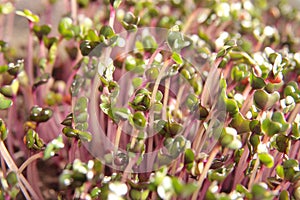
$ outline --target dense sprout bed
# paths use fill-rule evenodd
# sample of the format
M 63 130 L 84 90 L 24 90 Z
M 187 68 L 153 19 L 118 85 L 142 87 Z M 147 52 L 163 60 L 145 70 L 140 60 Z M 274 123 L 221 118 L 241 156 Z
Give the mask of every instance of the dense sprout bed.
M 279 0 L 273 1 L 197 0 L 143 1 L 100 0 L 40 1 L 39 9 L 21 9 L 19 1 L 7 1 L 0 2 L 0 153 L 1 157 L 0 182 L 0 199 L 223 199 L 296 199 L 300 199 L 300 113 L 300 13 L 296 1 Z M 26 24 L 26 28 L 18 27 L 16 21 Z M 64 8 L 64 13 L 58 13 L 57 8 Z

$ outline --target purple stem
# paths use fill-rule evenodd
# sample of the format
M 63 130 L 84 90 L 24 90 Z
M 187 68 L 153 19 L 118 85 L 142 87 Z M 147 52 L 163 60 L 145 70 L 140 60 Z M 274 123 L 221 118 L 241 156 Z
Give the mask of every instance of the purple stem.
M 109 26 L 111 26 L 111 28 L 114 28 L 114 24 L 115 14 L 115 10 L 113 6 L 111 4 L 110 7 L 110 15 Z
M 241 183 L 243 175 L 243 173 L 247 166 L 247 159 L 249 154 L 249 150 L 247 145 L 245 145 L 243 154 L 242 155 L 236 168 L 236 173 L 235 171 L 234 179 L 232 187 L 233 189 L 235 188 L 237 184 Z
M 33 38 L 32 31 L 34 24 L 33 22 L 29 21 L 29 28 L 30 30 L 28 40 L 27 57 L 27 62 L 25 66 L 25 69 L 27 73 L 29 80 L 29 85 L 32 85 L 34 76 L 33 63 Z
M 68 153 L 69 157 L 69 163 L 73 163 L 74 159 L 75 161 L 75 156 L 77 148 L 78 140 L 74 138 L 73 140 L 72 138 L 72 141 L 71 146 L 69 150 L 69 155 Z
M 27 179 L 30 184 L 38 196 L 40 200 L 44 199 L 40 189 L 38 185 L 40 183 L 38 175 L 38 171 L 36 165 L 36 160 L 29 164 L 26 171 L 27 171 Z M 29 152 L 29 156 L 28 157 L 32 156 L 32 152 Z

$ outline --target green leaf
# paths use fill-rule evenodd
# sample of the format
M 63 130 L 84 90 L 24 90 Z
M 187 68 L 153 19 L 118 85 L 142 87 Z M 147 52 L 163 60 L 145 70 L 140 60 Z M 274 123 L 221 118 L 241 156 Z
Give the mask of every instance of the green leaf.
M 93 188 L 90 193 L 92 199 L 97 198 L 98 198 L 101 192 L 101 189 L 96 186 L 96 187 Z
M 130 55 L 128 55 L 125 60 L 125 68 L 127 71 L 131 71 L 134 70 L 137 64 L 137 62 L 134 56 Z
M 66 118 L 60 123 L 65 126 L 70 126 L 71 127 L 72 126 L 73 118 L 73 113 L 69 113 L 71 114 L 68 114 Z
M 150 35 L 148 35 L 144 37 L 142 41 L 143 48 L 145 51 L 153 53 L 156 49 L 157 49 L 158 45 L 156 42 L 154 37 Z
M 31 12 L 30 10 L 26 9 L 22 10 L 24 11 L 16 11 L 16 14 L 20 16 L 22 16 L 26 18 L 30 21 L 34 23 L 38 23 L 39 21 L 39 17 Z
M 250 144 L 252 145 L 254 153 L 255 152 L 257 151 L 257 148 L 260 143 L 260 139 L 258 135 L 254 134 L 253 133 L 250 137 Z
M 0 110 L 4 110 L 7 109 L 13 105 L 13 101 L 5 97 L 1 94 L 0 95 Z
M 214 41 L 213 43 L 210 38 L 205 32 L 206 31 L 204 31 L 200 29 L 199 30 L 198 34 L 200 38 L 200 39 L 204 40 L 204 41 L 208 43 L 206 44 L 210 44 L 208 45 L 214 49 L 215 47 Z
M 158 132 L 164 136 L 168 137 L 173 136 L 174 136 L 180 133 L 183 129 L 182 125 L 176 122 L 171 122 L 169 121 L 167 122 L 163 120 L 160 120 L 156 125 L 156 127 L 155 127 Z
M 298 186 L 295 190 L 294 188 L 293 195 L 295 198 L 296 199 L 300 199 L 300 187 Z
M 194 162 L 195 157 L 194 153 L 192 149 L 187 149 L 185 150 L 184 161 L 185 166 L 186 165 Z
M 193 194 L 194 190 L 195 192 L 197 188 L 197 185 L 193 183 L 185 184 L 180 180 L 176 177 L 172 177 L 172 184 L 176 194 L 181 197 L 185 199 L 189 197 L 189 196 Z
M 184 37 L 184 36 L 180 31 L 179 33 L 179 29 L 178 25 L 174 25 L 176 26 L 172 27 L 168 34 L 167 39 L 168 44 L 171 49 L 176 52 L 178 52 L 182 49 L 191 45 L 192 43 L 188 38 Z
M 118 166 L 126 166 L 128 163 L 129 158 L 128 154 L 122 153 L 123 152 L 119 152 L 114 156 L 113 160 L 114 164 Z
M 121 182 L 110 182 L 109 185 L 109 190 L 118 196 L 122 196 L 127 194 L 128 190 L 128 188 L 126 184 Z
M 279 177 L 283 179 L 284 177 L 284 169 L 282 165 L 278 165 L 276 168 L 276 173 Z
M 202 91 L 202 86 L 203 88 L 202 83 L 202 81 L 200 77 L 196 76 L 195 76 L 190 80 L 189 81 L 190 84 L 193 88 L 193 92 L 194 90 L 195 95 L 200 95 L 200 94 Z
M 281 129 L 282 125 L 280 123 L 272 121 L 271 119 L 267 118 L 263 120 L 262 125 L 262 129 L 267 135 L 271 137 L 272 136 L 275 134 L 279 133 Z
M 88 122 L 86 121 L 87 122 L 76 123 L 75 125 L 75 129 L 76 129 L 80 131 L 87 131 L 88 129 Z
M 55 139 L 54 139 L 49 143 L 48 143 L 44 152 L 44 156 L 43 159 L 45 160 L 49 159 L 49 158 L 54 156 L 60 149 L 64 148 L 64 145 L 62 135 L 60 135 Z
M 225 147 L 228 145 L 234 140 L 234 136 L 230 134 L 226 134 L 224 131 L 224 134 L 221 135 L 221 142 L 222 146 L 226 146 Z
M 159 69 L 156 67 L 152 67 L 148 69 L 147 69 L 145 73 L 146 76 L 148 80 L 153 81 L 155 81 L 159 74 Z
M 254 184 L 251 190 L 251 193 L 253 197 L 253 199 L 257 199 L 272 200 L 274 198 L 274 194 L 269 191 L 267 185 L 263 183 L 257 183 L 259 184 Z
M 29 129 L 27 132 L 25 137 L 24 138 L 24 143 L 26 144 L 27 148 L 35 150 L 40 150 L 44 147 L 44 143 L 42 139 L 40 139 L 38 133 L 33 130 L 34 129 Z
M 293 168 L 295 167 L 297 170 L 299 168 L 299 164 L 297 160 L 293 159 L 289 159 L 289 160 L 284 161 L 283 165 L 284 169 Z
M 37 106 L 33 106 L 31 109 L 29 119 L 30 117 L 30 120 L 37 122 L 45 122 L 49 120 L 52 116 L 53 112 L 50 108 L 42 108 Z
M 40 40 L 44 39 L 43 38 L 43 36 L 47 36 L 51 31 L 51 26 L 47 25 L 43 25 L 39 26 L 38 25 L 34 25 L 33 30 L 36 35 L 39 39 Z
M 0 88 L 0 93 L 6 96 L 7 97 L 13 97 L 13 93 L 11 85 L 5 85 Z
M 117 122 L 120 120 L 124 121 L 128 119 L 130 114 L 131 114 L 130 110 L 127 108 L 112 108 L 112 119 Z
M 63 134 L 68 137 L 72 137 L 77 138 L 78 136 L 78 130 L 74 129 L 70 127 L 64 127 L 62 130 Z
M 255 76 L 253 72 L 252 72 L 250 76 L 250 80 L 251 86 L 253 89 L 261 89 L 266 86 L 266 84 L 263 78 Z
M 300 137 L 300 122 L 295 122 L 297 121 L 293 122 L 292 127 L 292 138 L 296 140 L 298 140 Z
M 35 79 L 35 81 L 33 85 L 34 89 L 35 88 L 43 84 L 47 83 L 50 78 L 51 77 L 49 73 L 45 73 Z
M 198 106 L 198 110 L 197 108 L 195 115 L 199 120 L 203 120 L 207 118 L 206 117 L 209 115 L 209 111 L 203 106 L 199 104 Z
M 221 69 L 225 68 L 230 59 L 230 58 L 229 54 L 228 54 L 224 56 L 218 66 L 218 68 L 223 68 Z
M 76 35 L 75 34 L 73 30 L 72 31 L 73 26 L 73 22 L 71 18 L 67 17 L 63 17 L 60 21 L 58 26 L 58 30 L 61 35 L 67 39 L 71 39 L 71 38 Z
M 234 162 L 237 163 L 238 163 L 241 157 L 244 152 L 244 148 L 241 148 L 234 151 Z
M 10 172 L 7 174 L 6 179 L 8 183 L 11 187 L 15 186 L 18 182 L 18 178 L 16 172 L 10 171 L 12 172 Z
M 246 198 L 251 199 L 251 197 L 252 197 L 250 192 L 249 192 L 247 188 L 240 184 L 237 184 L 236 189 L 236 191 L 240 193 L 245 195 Z
M 89 4 L 89 0 L 77 0 L 77 2 L 80 8 L 86 8 Z
M 293 82 L 289 82 L 289 83 L 284 89 L 284 95 L 285 97 L 291 95 L 296 92 L 298 87 L 296 82 L 292 81 Z
M 224 56 L 228 53 L 225 48 L 221 48 L 217 54 L 217 58 L 223 57 Z
M 290 159 L 283 162 L 284 178 L 284 179 L 289 181 L 291 182 L 293 181 L 296 174 L 296 173 L 300 171 L 299 164 L 297 160 L 293 159 Z
M 95 41 L 90 41 L 86 40 L 80 43 L 80 50 L 82 55 L 84 56 L 88 56 L 91 52 L 96 53 L 97 56 L 100 56 L 101 54 L 101 49 L 97 49 L 97 52 L 93 51 L 97 46 L 100 48 L 101 48 L 100 44 L 102 43 Z M 70 37 L 72 37 L 71 35 Z
M 115 34 L 113 30 L 110 26 L 106 25 L 105 25 L 101 27 L 99 34 L 100 37 L 100 35 L 104 36 L 105 40 L 106 39 L 112 38 Z
M 147 121 L 146 120 L 145 116 L 143 112 L 137 111 L 139 112 L 135 112 L 132 117 L 132 121 L 135 128 L 141 130 L 145 128 L 146 126 Z
M 77 133 L 80 140 L 84 141 L 89 142 L 92 140 L 92 136 L 91 133 L 83 131 L 78 131 L 78 133 Z
M 225 166 L 227 167 L 223 166 L 219 168 L 209 170 L 208 175 L 209 180 L 212 181 L 216 180 L 216 181 L 220 182 L 224 180 L 225 180 L 226 177 L 232 172 L 234 168 L 234 164 L 229 164 L 231 165 Z
M 239 112 L 239 110 L 237 102 L 233 99 L 227 99 L 225 100 L 226 106 L 226 111 L 229 112 L 230 115 L 233 116 Z
M 266 167 L 271 168 L 273 167 L 274 163 L 274 158 L 270 155 L 267 153 L 259 153 L 258 155 L 259 159 Z
M 14 79 L 10 85 L 5 85 L 0 88 L 0 92 L 4 95 L 8 97 L 12 97 L 16 95 L 18 91 L 19 87 L 19 81 L 18 79 Z
M 172 55 L 172 59 L 178 64 L 183 64 L 183 58 L 182 60 L 181 55 L 175 52 L 173 52 Z
M 184 68 L 181 70 L 180 71 L 181 75 L 187 80 L 189 80 L 193 77 L 192 76 L 188 70 Z
M 134 88 L 135 89 L 136 89 L 142 84 L 143 80 L 143 79 L 139 77 L 136 77 L 132 79 L 132 84 Z
M 230 125 L 230 126 L 236 129 L 236 131 L 240 134 L 250 132 L 250 120 L 244 118 L 244 116 L 239 112 L 237 113 L 233 116 L 232 122 L 231 120 Z
M 254 102 L 257 107 L 262 110 L 267 110 L 269 109 L 279 100 L 280 96 L 278 92 L 275 92 L 270 94 L 263 90 L 256 90 L 254 94 Z
M 180 133 L 183 129 L 182 125 L 176 122 L 171 122 L 169 125 L 169 133 L 172 135 L 170 136 L 174 136 Z
M 291 83 L 290 81 L 284 89 L 284 95 L 285 97 L 290 96 L 292 96 L 293 97 L 295 102 L 298 103 L 300 100 L 300 91 L 296 82 L 295 81 L 291 81 Z
M 248 65 L 244 64 L 239 64 L 235 66 L 234 66 L 231 71 L 231 76 L 233 80 L 237 81 L 237 82 L 242 80 L 248 77 L 249 77 L 249 69 Z
M 283 190 L 283 192 L 282 190 L 279 196 L 279 200 L 290 200 L 290 196 L 288 191 L 287 190 Z
M 261 134 L 262 130 L 261 126 L 261 122 L 258 120 L 252 120 L 249 125 L 250 129 L 252 132 L 257 134 Z
M 51 38 L 50 42 L 51 44 L 50 48 L 49 46 L 48 60 L 49 64 L 54 65 L 55 59 L 56 61 L 58 46 L 56 38 Z M 53 39 L 53 41 L 51 40 Z
M 0 74 L 6 72 L 8 69 L 8 65 L 1 65 L 0 68 Z
M 95 31 L 90 29 L 91 30 L 88 30 L 87 38 L 86 39 L 90 41 L 98 41 L 99 39 L 99 38 L 96 33 Z
M 242 143 L 240 138 L 237 134 L 237 133 L 236 129 L 229 127 L 225 127 L 222 131 L 221 135 L 219 139 L 220 142 L 223 147 L 225 147 L 235 150 L 233 149 L 238 149 L 242 147 Z
M 225 44 L 224 47 L 223 46 L 217 54 L 217 58 L 219 58 L 225 56 L 230 52 L 234 45 L 232 45 L 232 44 L 236 42 L 231 40 L 230 42 L 232 43 L 230 44 L 231 43 Z M 227 45 L 229 44 L 231 45 Z
M 29 129 L 26 134 L 25 139 L 26 146 L 30 149 L 33 148 L 33 147 L 35 143 L 35 135 L 37 134 L 34 130 L 30 129 Z
M 101 102 L 100 107 L 103 113 L 108 114 L 111 108 L 111 107 L 110 103 L 102 103 Z
M 88 118 L 88 116 L 89 116 L 87 112 L 82 112 L 80 113 L 79 113 L 74 116 L 74 119 L 75 123 L 83 123 L 87 122 Z
M 86 112 L 87 110 L 88 102 L 88 98 L 86 97 L 80 97 L 76 102 L 75 106 L 74 111 L 79 113 Z
M 235 138 L 232 142 L 231 140 L 231 144 L 230 142 L 227 147 L 234 150 L 237 149 L 241 148 L 242 147 L 242 143 L 240 138 L 238 137 L 239 138 Z
M 177 158 L 183 151 L 185 147 L 186 143 L 186 139 L 182 136 L 177 136 L 173 141 L 173 138 L 169 138 L 166 140 L 165 140 L 164 144 L 168 150 L 169 155 L 173 158 Z
M 134 99 L 133 98 L 132 102 L 129 102 L 129 104 L 134 110 L 141 111 L 145 111 L 149 110 L 151 103 L 151 94 L 149 90 L 142 88 L 144 89 L 138 89 L 140 90 L 136 91 Z
M 122 21 L 121 22 L 123 26 L 126 30 L 136 30 L 138 24 L 140 20 L 140 18 L 135 16 L 132 12 L 126 12 Z
M 113 9 L 117 9 L 122 2 L 122 0 L 110 0 L 110 4 L 115 8 Z
M 2 14 L 6 15 L 10 13 L 15 9 L 13 4 L 10 2 L 6 2 L 5 4 L 3 1 L 0 5 L 0 14 Z
M 163 97 L 163 94 L 159 89 L 156 94 L 155 100 L 158 102 L 160 102 L 161 101 Z
M 160 151 L 157 156 L 157 159 L 160 166 L 165 165 L 167 165 L 171 163 L 174 159 L 175 158 L 170 157 L 172 156 L 162 154 Z
M 3 142 L 7 137 L 8 133 L 8 131 L 4 122 L 0 117 L 0 138 Z
M 43 37 L 43 39 L 45 46 L 47 49 L 51 49 L 52 46 L 57 43 L 58 39 L 55 37 Z M 50 59 L 51 57 L 55 57 L 54 56 L 50 56 L 52 54 L 49 55 Z
M 195 94 L 192 93 L 188 95 L 186 99 L 185 104 L 190 110 L 194 110 L 199 103 L 199 99 L 198 98 Z
M 141 190 L 131 189 L 130 191 L 130 195 L 131 199 L 136 200 L 146 200 L 149 195 L 149 190 Z
M 275 91 L 279 91 L 282 87 L 284 83 L 282 80 L 280 83 L 270 83 L 266 84 L 265 89 L 268 93 L 273 93 Z
M 271 119 L 276 122 L 280 123 L 281 125 L 281 127 L 280 132 L 284 132 L 290 128 L 290 124 L 286 122 L 285 118 L 282 112 L 274 112 Z
M 114 83 L 114 86 L 118 87 L 117 81 L 116 83 L 113 79 L 113 74 L 115 70 L 115 67 L 112 60 L 111 60 L 109 61 L 104 65 L 104 69 L 105 69 L 102 75 L 103 75 L 106 80 L 109 81 L 110 84 Z
M 295 108 L 295 102 L 293 97 L 292 96 L 289 96 L 285 97 L 286 98 L 280 100 L 281 107 L 283 108 L 283 111 L 285 114 L 291 111 Z
M 276 138 L 276 146 L 278 151 L 284 153 L 286 153 L 287 154 L 290 148 L 291 142 L 289 137 L 282 134 L 279 134 Z

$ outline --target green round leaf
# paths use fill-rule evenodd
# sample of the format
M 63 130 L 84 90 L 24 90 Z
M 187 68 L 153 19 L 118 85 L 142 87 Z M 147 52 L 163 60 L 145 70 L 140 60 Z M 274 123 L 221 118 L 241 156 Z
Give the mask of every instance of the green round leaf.
M 0 110 L 2 110 L 7 109 L 13 105 L 13 101 L 5 97 L 1 94 L 0 95 Z
M 146 124 L 147 122 L 143 112 L 137 111 L 139 112 L 136 112 L 134 113 L 132 118 L 134 127 L 140 130 L 144 129 L 146 126 Z
M 266 153 L 259 153 L 258 155 L 259 159 L 266 167 L 271 168 L 273 167 L 274 163 L 274 159 L 270 154 Z
M 281 192 L 279 196 L 279 200 L 290 200 L 290 196 L 288 191 L 284 190 L 282 191 Z

